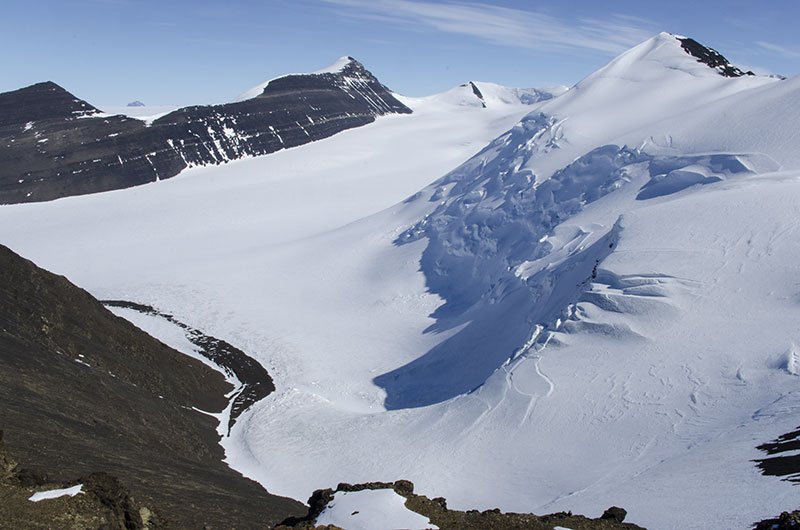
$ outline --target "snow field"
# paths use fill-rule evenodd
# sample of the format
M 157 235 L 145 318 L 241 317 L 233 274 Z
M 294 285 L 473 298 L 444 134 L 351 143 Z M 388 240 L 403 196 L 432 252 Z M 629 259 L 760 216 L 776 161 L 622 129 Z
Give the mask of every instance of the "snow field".
M 316 525 L 334 525 L 349 530 L 438 530 L 438 526 L 431 524 L 428 518 L 410 510 L 405 507 L 405 498 L 390 489 L 381 490 L 366 490 L 354 492 L 337 492 L 333 499 L 318 517 L 316 521 Z

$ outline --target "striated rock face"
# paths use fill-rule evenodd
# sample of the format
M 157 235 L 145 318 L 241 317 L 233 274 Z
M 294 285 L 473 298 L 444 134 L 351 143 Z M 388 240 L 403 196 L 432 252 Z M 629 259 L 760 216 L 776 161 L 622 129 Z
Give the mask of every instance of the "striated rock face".
M 358 61 L 351 59 L 339 72 L 285 76 L 271 81 L 260 95 L 251 99 L 223 105 L 185 107 L 149 123 L 123 116 L 108 116 L 50 81 L 0 95 L 0 204 L 46 201 L 62 197 L 125 188 L 172 177 L 188 167 L 222 163 L 248 156 L 258 156 L 328 137 L 341 131 L 370 123 L 378 116 L 393 113 L 411 113 Z

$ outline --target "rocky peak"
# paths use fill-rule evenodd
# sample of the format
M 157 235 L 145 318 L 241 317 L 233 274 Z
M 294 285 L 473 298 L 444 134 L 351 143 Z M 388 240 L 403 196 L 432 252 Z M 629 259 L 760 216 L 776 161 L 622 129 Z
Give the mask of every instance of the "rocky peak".
M 734 66 L 722 55 L 714 49 L 705 46 L 690 38 L 677 36 L 675 37 L 681 44 L 681 46 L 686 53 L 696 58 L 701 62 L 718 71 L 721 76 L 728 77 L 741 77 L 746 75 L 751 76 L 756 75 L 751 71 L 745 72 Z
M 100 112 L 97 108 L 76 97 L 52 81 L 46 81 L 13 91 L 0 94 L 0 127 L 11 125 L 23 124 L 48 119 L 72 119 L 85 116 L 89 116 Z

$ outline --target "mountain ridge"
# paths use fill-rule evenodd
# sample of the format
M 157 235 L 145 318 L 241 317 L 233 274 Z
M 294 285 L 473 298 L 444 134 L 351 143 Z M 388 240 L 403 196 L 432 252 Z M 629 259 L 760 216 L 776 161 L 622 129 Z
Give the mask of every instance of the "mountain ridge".
M 343 130 L 364 125 L 386 114 L 406 114 L 412 111 L 400 102 L 360 63 L 352 61 L 337 72 L 285 76 L 272 81 L 258 97 L 229 104 L 185 107 L 169 113 L 148 124 L 121 115 L 107 116 L 50 81 L 0 95 L 0 110 L 7 111 L 0 120 L 0 162 L 0 203 L 39 202 L 63 197 L 125 188 L 173 177 L 188 167 L 223 163 L 248 156 L 258 156 L 328 137 Z

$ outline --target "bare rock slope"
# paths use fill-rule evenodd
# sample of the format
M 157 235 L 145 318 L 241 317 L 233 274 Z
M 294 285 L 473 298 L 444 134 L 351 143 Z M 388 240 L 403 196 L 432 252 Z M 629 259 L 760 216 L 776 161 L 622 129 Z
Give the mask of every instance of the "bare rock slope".
M 259 485 L 245 478 L 222 462 L 224 456 L 216 429 L 218 420 L 199 411 L 219 412 L 228 404 L 225 395 L 232 389 L 222 375 L 198 361 L 168 347 L 107 310 L 102 304 L 61 276 L 53 275 L 0 245 L 0 377 L 0 429 L 5 430 L 5 446 L 39 483 L 63 483 L 101 471 L 117 477 L 139 504 L 161 515 L 164 524 L 174 528 L 267 528 L 292 515 L 306 511 L 301 502 L 270 495 Z

